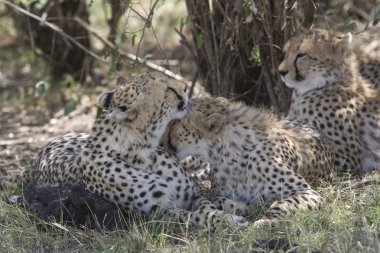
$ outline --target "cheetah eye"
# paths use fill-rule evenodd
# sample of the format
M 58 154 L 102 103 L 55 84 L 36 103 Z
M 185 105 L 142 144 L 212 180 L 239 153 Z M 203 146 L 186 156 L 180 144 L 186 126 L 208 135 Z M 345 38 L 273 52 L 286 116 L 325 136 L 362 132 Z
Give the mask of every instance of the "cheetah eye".
M 181 100 L 182 99 L 180 95 L 178 94 L 176 90 L 170 87 L 167 87 L 168 92 L 169 91 L 172 91 L 177 97 L 177 98 Z
M 120 110 L 124 112 L 127 111 L 127 107 L 125 106 L 121 106 L 117 108 L 121 109 Z
M 307 55 L 306 53 L 298 53 L 296 56 L 295 61 L 296 61 L 301 58 Z

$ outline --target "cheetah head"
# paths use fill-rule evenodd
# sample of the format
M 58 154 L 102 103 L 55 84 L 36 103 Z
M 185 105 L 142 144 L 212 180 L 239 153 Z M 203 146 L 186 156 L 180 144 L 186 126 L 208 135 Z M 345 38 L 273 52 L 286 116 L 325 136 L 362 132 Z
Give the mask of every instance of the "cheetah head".
M 352 38 L 351 33 L 339 33 L 318 29 L 314 29 L 310 33 L 301 35 L 290 39 L 285 45 L 283 50 L 285 54 L 284 59 L 279 67 L 279 72 L 284 83 L 287 87 L 294 88 L 300 95 L 310 90 L 324 87 L 327 83 L 331 83 L 340 80 L 345 77 L 347 69 L 348 48 Z
M 118 86 L 117 89 L 111 92 L 105 92 L 100 95 L 98 99 L 98 104 L 103 110 L 106 118 L 134 132 L 139 132 L 144 134 L 161 135 L 165 129 L 167 125 L 171 120 L 183 118 L 188 112 L 189 101 L 186 92 L 186 85 L 160 76 L 149 75 L 145 74 L 134 78 L 127 83 Z
M 222 132 L 225 127 L 226 116 L 223 112 L 223 103 L 226 103 L 226 99 L 222 98 L 197 98 L 192 100 L 192 109 L 186 117 L 180 120 L 173 121 L 169 126 L 166 135 L 164 138 L 163 143 L 165 147 L 175 152 L 179 160 L 181 160 L 190 155 L 195 156 L 199 156 L 209 161 L 209 151 L 215 142 L 219 142 L 221 136 L 223 136 Z

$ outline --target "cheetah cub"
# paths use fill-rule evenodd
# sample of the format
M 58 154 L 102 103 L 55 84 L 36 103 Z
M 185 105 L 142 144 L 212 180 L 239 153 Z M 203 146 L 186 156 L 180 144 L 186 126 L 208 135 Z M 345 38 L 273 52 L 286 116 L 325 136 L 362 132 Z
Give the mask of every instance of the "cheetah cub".
M 268 113 L 247 106 L 241 103 L 235 103 L 223 98 L 199 98 L 192 101 L 192 109 L 185 118 L 173 122 L 170 126 L 164 141 L 167 147 L 174 150 L 180 160 L 188 156 L 193 156 L 210 163 L 209 175 L 211 182 L 211 190 L 218 196 L 222 196 L 214 201 L 219 209 L 231 212 L 236 209 L 247 216 L 248 206 L 254 206 L 262 202 L 271 203 L 269 210 L 256 224 L 276 223 L 292 210 L 297 209 L 320 209 L 324 199 L 309 185 L 322 180 L 329 180 L 334 167 L 333 162 L 333 155 L 329 141 L 311 126 L 285 120 L 280 120 Z

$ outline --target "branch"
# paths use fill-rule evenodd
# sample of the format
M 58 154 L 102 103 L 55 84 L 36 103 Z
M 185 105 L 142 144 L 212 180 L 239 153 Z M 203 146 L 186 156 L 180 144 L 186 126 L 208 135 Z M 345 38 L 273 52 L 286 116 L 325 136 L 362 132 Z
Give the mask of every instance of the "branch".
M 14 4 L 6 0 L 0 0 L 0 3 L 3 3 L 25 15 L 26 15 L 40 22 L 44 25 L 57 32 L 61 36 L 64 41 L 70 41 L 91 56 L 102 62 L 110 63 L 88 49 L 78 42 L 72 37 L 63 31 L 61 28 L 54 24 L 49 22 L 42 18 Z M 167 69 L 152 62 L 148 61 L 144 61 L 140 58 L 133 54 L 118 49 L 120 54 L 121 55 L 143 64 L 150 68 L 160 72 L 168 76 L 180 81 L 187 81 L 182 76 L 178 75 Z M 77 17 L 73 19 L 80 25 L 86 29 L 96 37 L 103 43 L 108 47 L 112 49 L 112 50 L 116 50 L 117 48 L 113 43 L 106 39 L 102 37 L 92 28 L 85 22 Z
M 368 180 L 364 180 L 357 182 L 356 182 L 351 185 L 344 188 L 344 190 L 350 190 L 362 188 L 369 185 L 380 185 L 380 180 L 372 179 L 366 179 Z
M 144 64 L 148 67 L 155 70 L 160 72 L 168 76 L 180 81 L 186 81 L 186 79 L 179 75 L 169 70 L 150 61 L 144 61 L 139 57 L 133 54 L 126 52 L 119 48 L 113 43 L 110 41 L 104 38 L 88 24 L 84 21 L 77 17 L 75 17 L 74 20 L 76 22 L 97 38 L 104 44 L 109 48 L 112 50 L 118 50 L 119 54 L 132 60 Z
M 344 7 L 348 10 L 350 10 L 352 11 L 363 18 L 364 19 L 369 23 L 373 23 L 374 17 L 373 19 L 373 15 L 369 15 L 362 9 L 356 6 L 352 1 L 348 1 L 345 5 Z
M 88 49 L 78 42 L 72 37 L 63 31 L 61 28 L 54 24 L 49 22 L 38 16 L 14 4 L 6 0 L 0 0 L 0 2 L 5 4 L 14 9 L 38 21 L 43 25 L 44 25 L 57 32 L 62 38 L 65 42 L 70 41 L 71 42 L 91 56 L 100 61 L 106 62 L 105 61 L 105 60 L 97 55 L 95 53 Z
M 190 90 L 188 94 L 189 98 L 192 98 L 194 91 L 195 87 L 198 77 L 199 74 L 197 70 L 193 78 L 190 88 Z
M 150 28 L 152 23 L 152 18 L 154 11 L 154 9 L 159 1 L 160 0 L 156 0 L 149 12 L 148 16 L 145 21 L 144 26 L 142 30 L 142 34 L 138 43 L 137 48 L 136 54 L 138 57 L 139 53 L 141 44 L 145 34 L 145 30 L 146 28 Z
M 190 42 L 189 42 L 184 34 L 176 28 L 174 28 L 174 30 L 180 37 L 181 38 L 180 43 L 182 44 L 190 50 L 190 52 L 193 56 L 195 58 L 197 57 L 196 53 L 194 49 L 191 45 Z

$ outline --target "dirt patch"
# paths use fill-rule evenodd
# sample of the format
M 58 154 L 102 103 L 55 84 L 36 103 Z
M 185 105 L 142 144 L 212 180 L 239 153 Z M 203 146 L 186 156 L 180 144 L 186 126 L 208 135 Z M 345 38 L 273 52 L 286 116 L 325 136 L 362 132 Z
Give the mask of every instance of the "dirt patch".
M 1 128 L 0 135 L 0 171 L 7 174 L 17 172 L 31 167 L 39 149 L 54 137 L 61 136 L 70 132 L 88 132 L 96 116 L 96 107 L 94 103 L 90 105 L 84 106 L 80 106 L 70 114 L 65 116 L 62 111 L 58 111 L 57 116 L 47 120 L 44 116 L 39 120 L 37 115 L 25 121 L 27 113 L 25 109 L 17 109 L 13 107 L 2 107 L 0 114 L 0 124 Z

